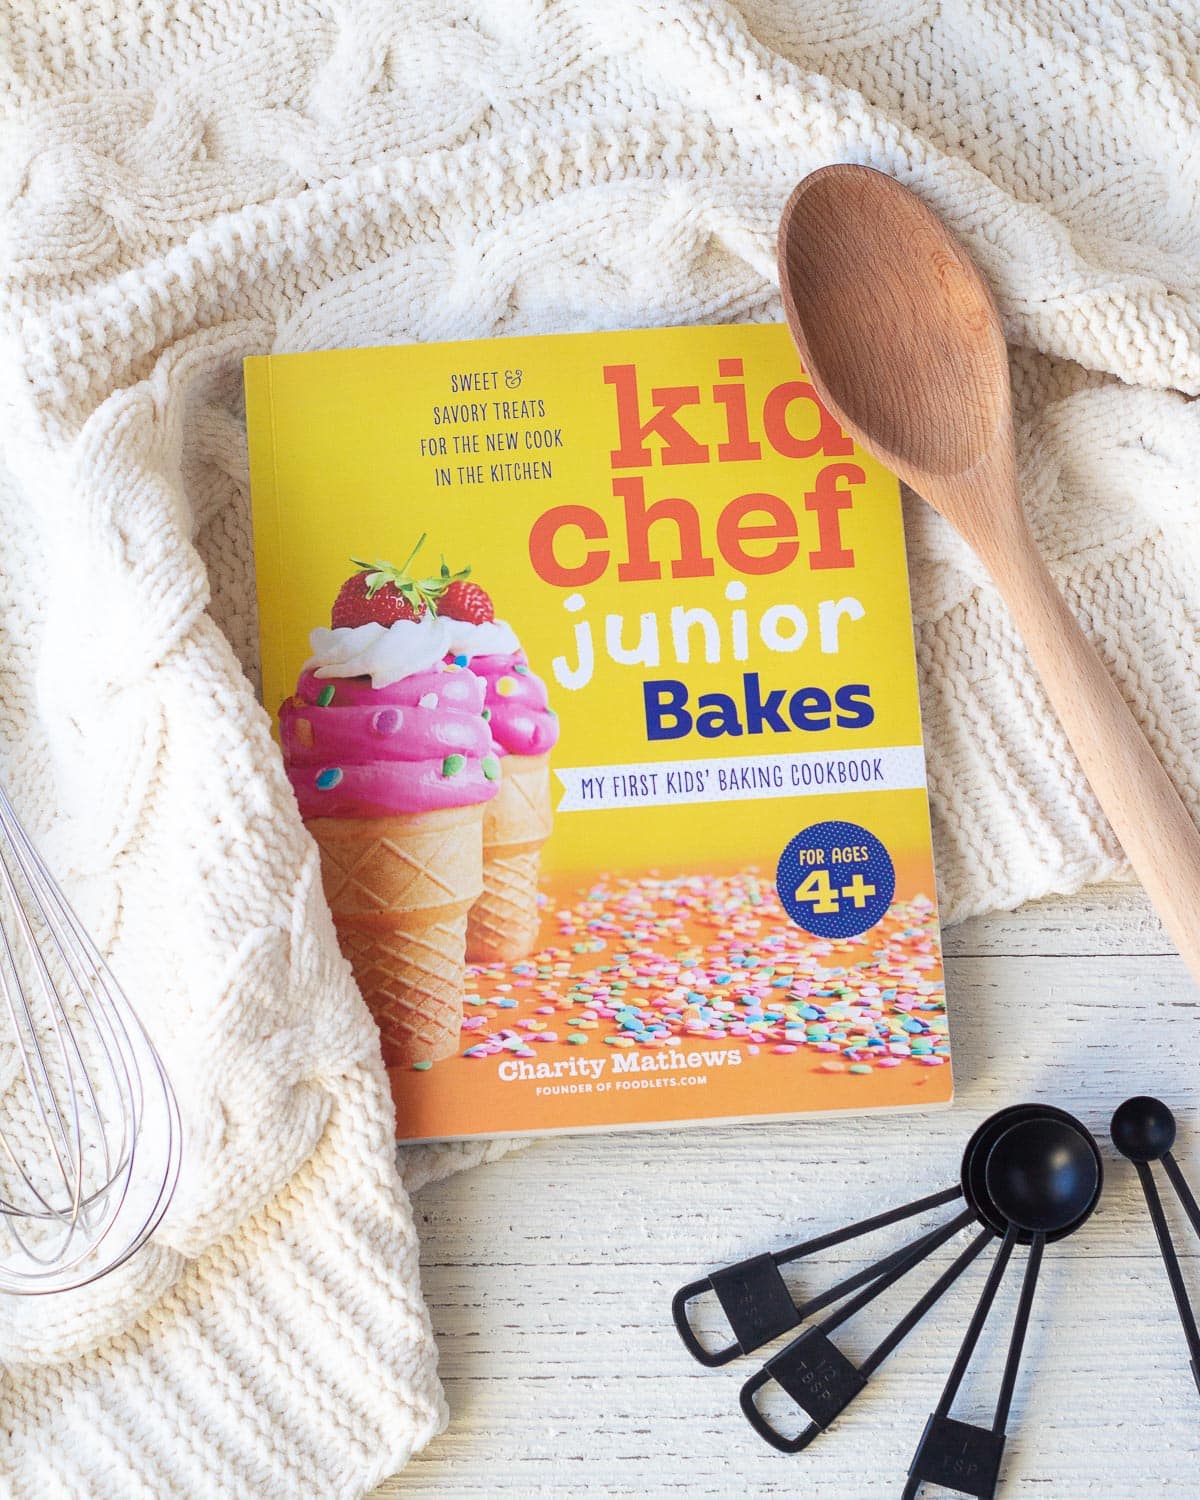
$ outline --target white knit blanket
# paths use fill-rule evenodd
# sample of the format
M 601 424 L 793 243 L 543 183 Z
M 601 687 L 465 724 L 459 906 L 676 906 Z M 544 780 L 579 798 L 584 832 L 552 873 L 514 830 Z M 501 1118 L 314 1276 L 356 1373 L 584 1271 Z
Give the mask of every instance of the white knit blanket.
M 13 1496 L 60 1497 L 356 1496 L 401 1465 L 444 1421 L 409 1205 L 396 1172 L 376 1036 L 337 950 L 316 866 L 255 693 L 255 617 L 241 400 L 241 357 L 273 350 L 779 316 L 772 242 L 780 205 L 797 178 L 830 160 L 868 161 L 912 186 L 959 231 L 993 282 L 1012 345 L 1025 499 L 1044 553 L 1195 813 L 1200 807 L 1197 623 L 1200 589 L 1200 337 L 1200 89 L 1189 7 L 1096 0 L 755 0 L 741 11 L 714 0 L 287 0 L 10 0 L 0 13 L 6 121 L 0 183 L 4 483 L 0 487 L 0 774 L 159 1042 L 179 1090 L 187 1135 L 183 1182 L 152 1250 L 85 1294 L 0 1304 L 1 1481 Z M 1113 874 L 1122 863 L 990 586 L 941 522 L 911 503 L 911 550 L 941 893 L 948 920 Z M 425 1148 L 405 1162 L 410 1186 L 482 1154 Z

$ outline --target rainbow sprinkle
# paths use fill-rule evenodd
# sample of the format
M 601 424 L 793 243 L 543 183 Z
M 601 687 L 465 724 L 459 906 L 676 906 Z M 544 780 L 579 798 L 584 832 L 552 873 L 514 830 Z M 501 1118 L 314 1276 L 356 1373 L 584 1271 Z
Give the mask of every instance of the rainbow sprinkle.
M 574 1047 L 670 1048 L 702 1038 L 738 1043 L 749 1052 L 813 1061 L 818 1071 L 867 1077 L 878 1068 L 944 1066 L 950 1054 L 934 903 L 922 896 L 894 905 L 880 923 L 861 938 L 825 941 L 803 933 L 784 914 L 771 880 L 751 871 L 723 876 L 600 878 L 568 904 L 557 904 L 549 913 L 559 941 L 521 962 L 470 967 L 464 1057 L 533 1056 L 531 1044 L 562 1040 Z

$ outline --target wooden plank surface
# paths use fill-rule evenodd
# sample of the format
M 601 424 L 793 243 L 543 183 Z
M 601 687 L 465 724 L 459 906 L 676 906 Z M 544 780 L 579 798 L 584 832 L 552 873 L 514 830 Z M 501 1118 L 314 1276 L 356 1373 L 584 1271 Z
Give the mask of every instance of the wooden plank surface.
M 1000 1494 L 1051 1500 L 1152 1500 L 1200 1492 L 1200 1404 L 1133 1170 L 1114 1158 L 1105 1131 L 1112 1108 L 1130 1092 L 1159 1092 L 1185 1117 L 1177 1155 L 1200 1187 L 1200 1111 L 1197 1107 L 1198 994 L 1138 890 L 1105 886 L 964 924 L 947 934 L 948 984 L 959 1096 L 952 1110 L 930 1114 L 557 1139 L 426 1189 L 416 1199 L 424 1275 L 452 1417 L 450 1428 L 376 1497 L 470 1500 L 576 1495 L 701 1500 L 804 1495 L 812 1500 L 895 1500 L 926 1416 L 936 1401 L 983 1276 L 961 1283 L 879 1372 L 853 1410 L 802 1457 L 783 1457 L 766 1448 L 737 1413 L 737 1390 L 754 1360 L 706 1373 L 686 1356 L 668 1321 L 672 1290 L 713 1266 L 835 1227 L 952 1182 L 967 1135 L 991 1110 L 1032 1096 L 1065 1106 L 1102 1134 L 1108 1183 L 1097 1216 L 1074 1238 L 1049 1250 L 1014 1406 Z M 994 1399 L 1016 1287 L 1002 1295 L 957 1409 L 967 1420 L 985 1418 Z M 860 1359 L 908 1303 L 903 1283 L 837 1335 Z M 850 1246 L 793 1275 L 793 1284 L 822 1286 L 868 1258 Z M 1188 1280 L 1200 1297 L 1199 1249 L 1173 1212 Z M 871 1242 L 874 1254 L 901 1242 L 901 1227 Z

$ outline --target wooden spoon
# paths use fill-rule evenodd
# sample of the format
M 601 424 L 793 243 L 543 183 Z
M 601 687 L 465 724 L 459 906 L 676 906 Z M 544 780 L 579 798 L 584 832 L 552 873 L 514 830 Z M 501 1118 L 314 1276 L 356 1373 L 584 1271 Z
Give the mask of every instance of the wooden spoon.
M 857 165 L 834 165 L 817 170 L 796 187 L 783 211 L 778 246 L 780 281 L 788 323 L 809 376 L 825 404 L 850 435 L 942 514 L 976 552 L 1005 600 L 1089 782 L 1132 864 L 1194 976 L 1200 979 L 1200 833 L 1130 710 L 1053 583 L 1028 528 L 1017 488 L 1007 354 L 1000 321 L 988 287 L 964 248 L 917 197 L 885 174 Z

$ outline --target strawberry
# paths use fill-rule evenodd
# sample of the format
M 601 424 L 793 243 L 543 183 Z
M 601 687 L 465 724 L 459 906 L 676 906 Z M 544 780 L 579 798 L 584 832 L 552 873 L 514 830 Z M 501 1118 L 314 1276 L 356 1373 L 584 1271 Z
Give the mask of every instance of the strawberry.
M 491 598 L 483 588 L 477 584 L 456 579 L 447 584 L 437 601 L 437 612 L 443 616 L 476 625 L 494 621 L 495 617 L 494 607 Z
M 386 626 L 400 620 L 416 621 L 423 617 L 427 609 L 427 602 L 421 598 L 408 596 L 389 580 L 372 590 L 369 580 L 373 573 L 361 571 L 346 580 L 339 591 L 332 609 L 331 623 L 334 628 L 352 628 L 374 622 Z
M 401 568 L 382 561 L 368 563 L 358 559 L 351 559 L 358 570 L 342 585 L 332 608 L 331 623 L 334 628 L 350 628 L 376 622 L 386 627 L 397 621 L 419 621 L 431 606 L 436 610 L 435 601 L 446 585 L 446 579 L 418 579 L 407 571 L 425 539 L 423 534 Z

